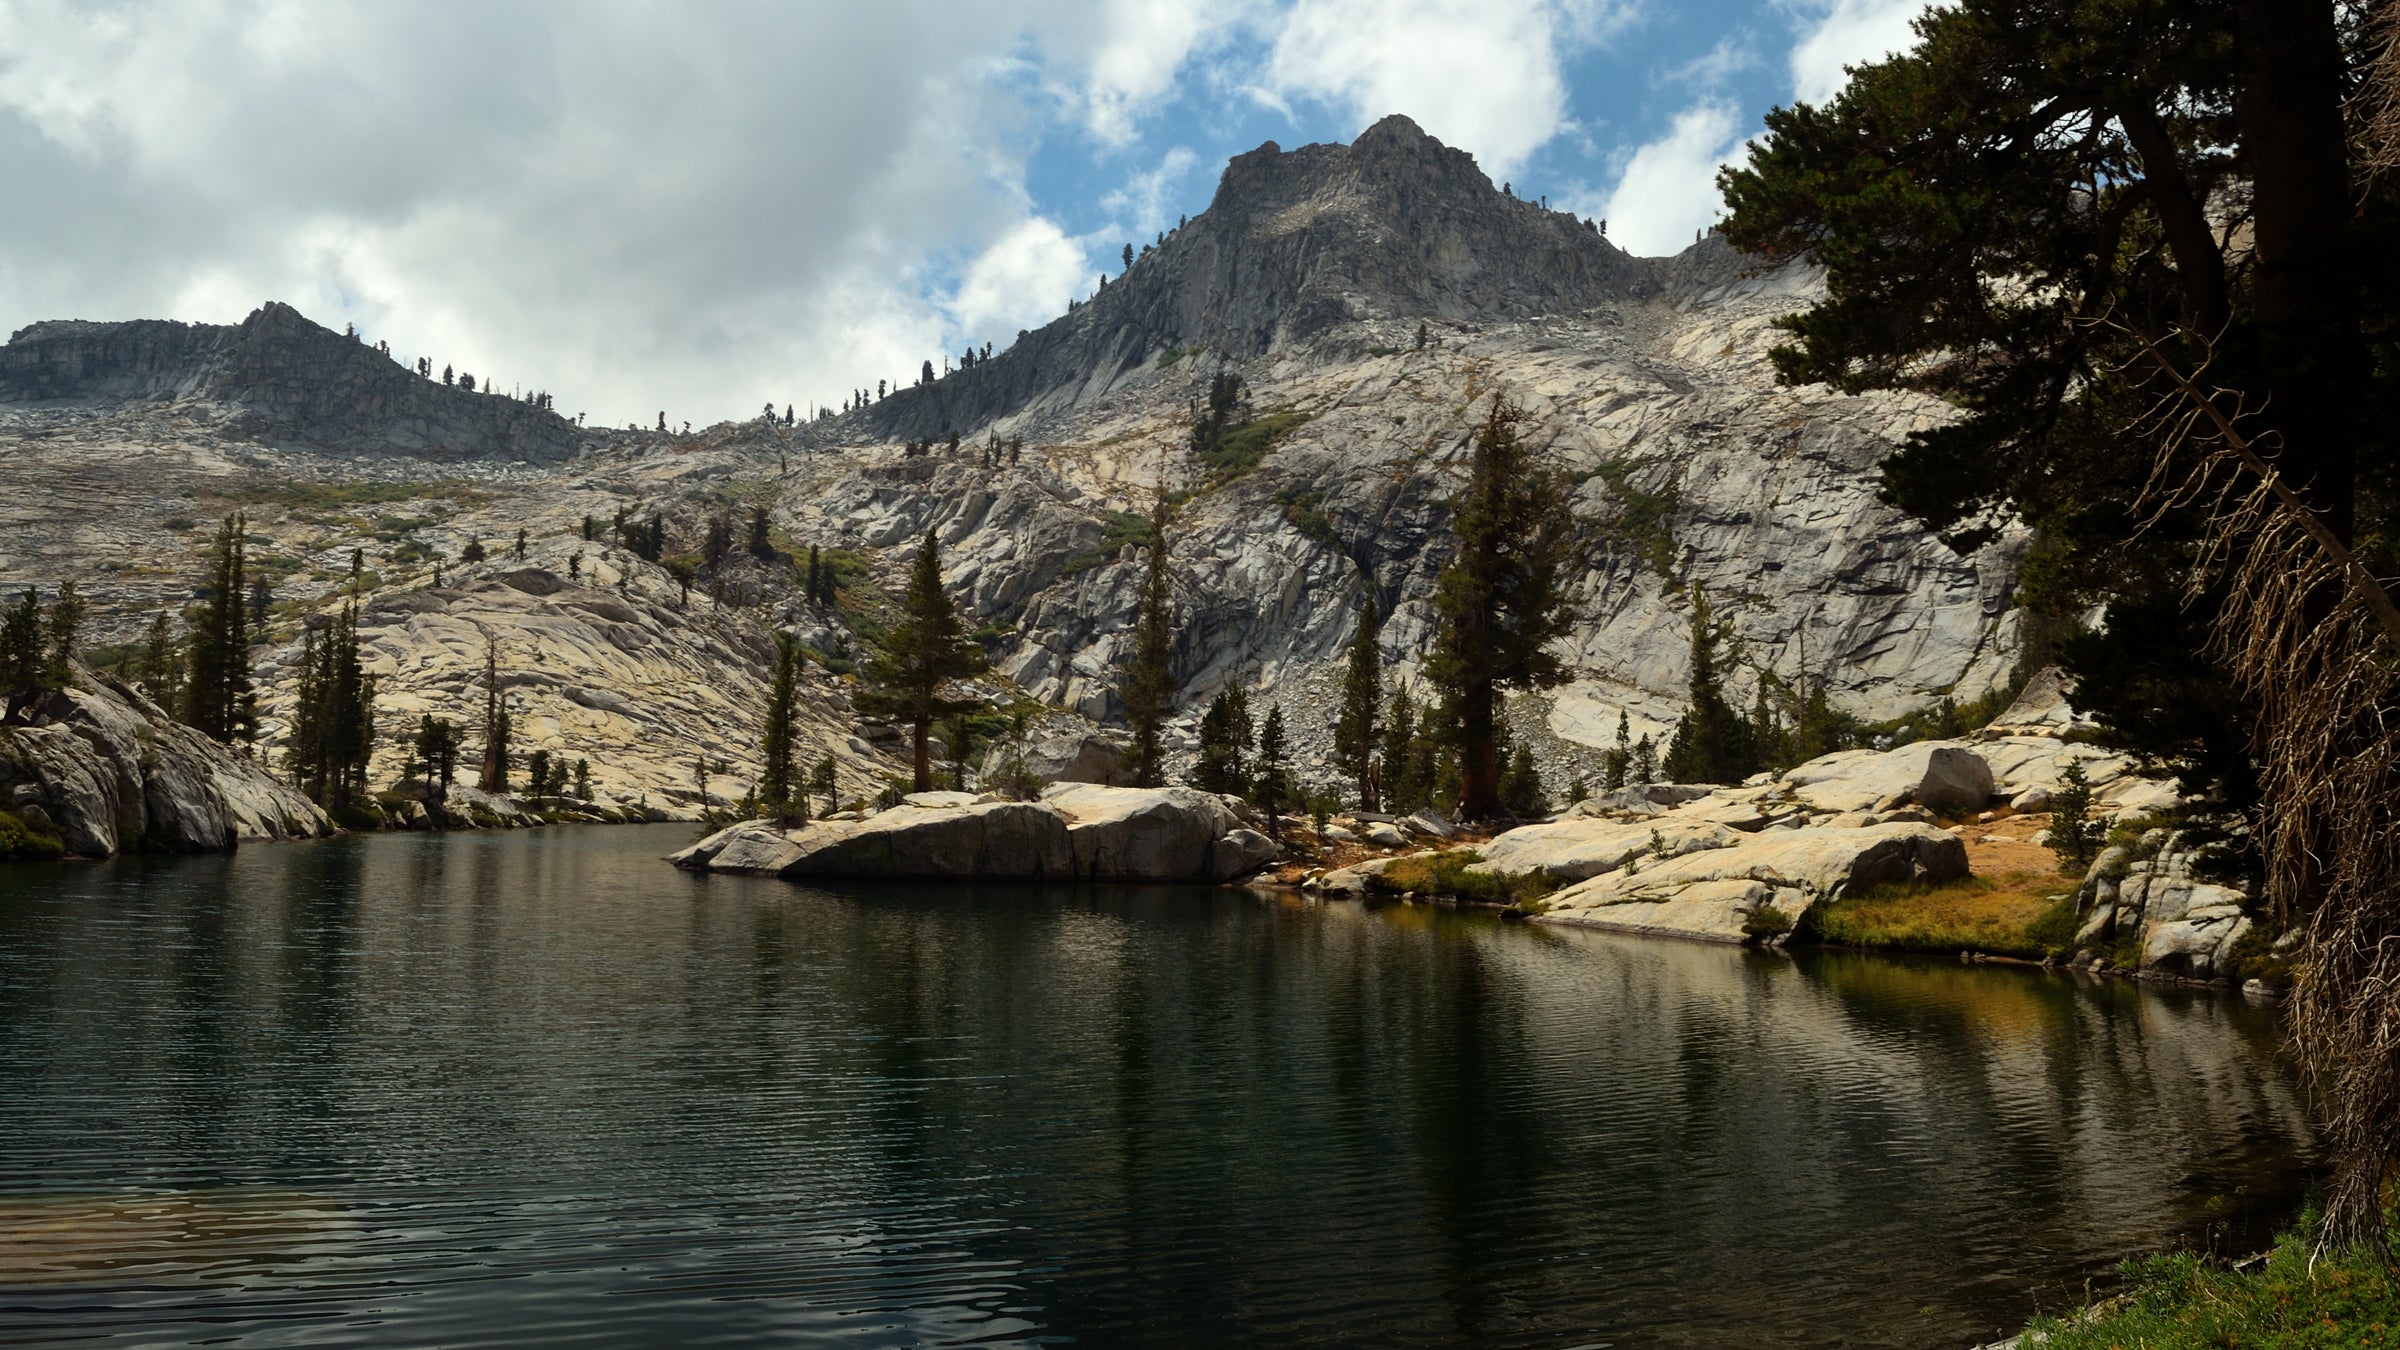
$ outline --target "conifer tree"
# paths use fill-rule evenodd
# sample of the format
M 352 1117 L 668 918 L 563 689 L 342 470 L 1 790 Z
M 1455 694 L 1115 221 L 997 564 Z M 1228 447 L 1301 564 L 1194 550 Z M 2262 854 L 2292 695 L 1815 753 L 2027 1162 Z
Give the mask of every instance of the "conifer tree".
M 706 527 L 703 546 L 703 558 L 705 563 L 714 569 L 732 549 L 732 526 L 729 518 L 723 511 L 711 516 Z
M 0 692 L 7 697 L 6 718 L 12 722 L 19 720 L 25 710 L 43 691 L 47 668 L 41 607 L 37 593 L 29 587 L 0 623 Z
M 796 642 L 780 631 L 775 635 L 777 658 L 766 712 L 762 748 L 763 768 L 759 793 L 761 806 L 771 819 L 786 820 L 796 806 L 802 820 L 807 816 L 806 794 L 794 777 L 795 734 L 794 719 L 797 689 L 798 654 Z
M 514 559 L 521 560 L 525 559 L 528 542 L 528 536 L 526 528 L 520 527 L 515 538 L 513 549 Z
M 763 560 L 772 560 L 775 556 L 775 550 L 771 540 L 769 514 L 765 506 L 754 506 L 748 524 L 747 548 L 753 557 Z
M 484 748 L 479 785 L 482 791 L 498 794 L 507 792 L 511 734 L 511 719 L 501 695 L 497 666 L 496 645 L 487 640 L 485 679 L 487 690 L 487 701 L 484 719 Z
M 838 777 L 836 761 L 830 756 L 826 756 L 817 763 L 810 773 L 809 786 L 812 791 L 825 799 L 825 812 L 830 813 L 837 809 Z
M 929 529 L 920 547 L 902 602 L 903 617 L 889 629 L 883 650 L 869 662 L 864 686 L 853 700 L 863 714 L 908 722 L 912 732 L 914 792 L 931 790 L 930 734 L 933 721 L 982 708 L 984 700 L 948 694 L 953 682 L 983 673 L 989 664 L 981 648 L 967 634 L 942 584 L 937 536 Z
M 1459 812 L 1464 819 L 1487 819 L 1500 812 L 1500 768 L 1495 739 L 1504 688 L 1541 689 L 1563 682 L 1566 671 L 1548 644 L 1567 632 L 1572 615 L 1564 585 L 1574 529 L 1567 493 L 1555 475 L 1538 468 L 1517 433 L 1522 410 L 1497 395 L 1475 439 L 1469 483 L 1452 503 L 1458 551 L 1441 575 L 1435 597 L 1437 628 L 1427 673 L 1444 694 L 1444 717 L 1457 742 L 1460 783 Z
M 1254 800 L 1266 814 L 1269 836 L 1280 837 L 1280 811 L 1293 797 L 1288 763 L 1285 725 L 1280 704 L 1272 705 L 1259 733 L 1257 758 L 1253 778 Z
M 1550 805 L 1530 746 L 1520 742 L 1514 747 L 1508 767 L 1503 776 L 1501 791 L 1503 804 L 1509 813 L 1520 819 L 1537 819 L 1550 813 Z
M 1133 650 L 1119 691 L 1133 735 L 1133 773 L 1136 786 L 1155 787 L 1163 782 L 1164 767 L 1161 734 L 1178 688 L 1173 671 L 1173 618 L 1166 532 L 1169 512 L 1164 491 L 1159 492 L 1151 514 L 1151 542 L 1134 635 Z
M 1417 733 L 1416 701 L 1410 684 L 1402 680 L 1394 688 L 1383 730 L 1380 757 L 1383 808 L 1395 812 L 1416 810 L 1423 805 L 1423 784 L 1414 772 Z
M 1628 773 L 1631 767 L 1632 755 L 1629 737 L 1629 720 L 1626 711 L 1621 707 L 1614 746 L 1603 754 L 1603 790 L 1613 792 L 1626 786 Z
M 176 705 L 184 684 L 184 645 L 173 631 L 170 616 L 163 611 L 154 615 L 137 657 L 134 679 L 145 695 L 162 708 L 172 710 Z
M 1634 745 L 1630 772 L 1634 783 L 1645 785 L 1658 781 L 1658 768 L 1655 747 L 1652 739 L 1646 732 Z
M 74 581 L 69 579 L 61 582 L 44 624 L 44 636 L 48 645 L 44 682 L 48 689 L 65 688 L 71 681 L 73 664 L 80 646 L 82 629 L 87 611 Z
M 1756 739 L 1750 726 L 1724 698 L 1718 662 L 1725 626 L 1698 586 L 1692 588 L 1693 610 L 1688 703 L 1669 743 L 1663 768 L 1669 781 L 1688 783 L 1735 784 L 1756 771 Z
M 588 759 L 579 756 L 574 767 L 574 782 L 573 793 L 577 800 L 589 803 L 592 799 L 592 792 Z
M 375 679 L 364 671 L 359 656 L 356 595 L 352 595 L 322 635 L 314 628 L 305 631 L 293 714 L 285 760 L 296 785 L 337 815 L 365 793 L 373 748 Z
M 245 602 L 246 522 L 239 514 L 226 517 L 212 542 L 206 595 L 191 624 L 187 683 L 183 691 L 181 720 L 224 744 L 256 739 L 256 699 L 250 669 L 250 634 Z
M 438 801 L 446 792 L 453 780 L 462 740 L 457 724 L 425 713 L 420 720 L 413 744 L 414 755 L 423 772 L 429 799 Z
M 1334 748 L 1337 761 L 1356 783 L 1361 809 L 1373 812 L 1381 809 L 1376 758 L 1382 686 L 1378 612 L 1371 583 L 1365 591 L 1349 657 L 1343 688 L 1343 701 L 1334 732 Z
M 1200 746 L 1193 772 L 1194 784 L 1203 790 L 1223 794 L 1240 795 L 1247 792 L 1249 782 L 1245 760 L 1252 745 L 1253 731 L 1245 690 L 1237 683 L 1220 691 L 1204 713 L 1198 731 Z
M 526 758 L 527 794 L 537 797 L 554 795 L 550 790 L 553 759 L 548 749 L 535 749 Z

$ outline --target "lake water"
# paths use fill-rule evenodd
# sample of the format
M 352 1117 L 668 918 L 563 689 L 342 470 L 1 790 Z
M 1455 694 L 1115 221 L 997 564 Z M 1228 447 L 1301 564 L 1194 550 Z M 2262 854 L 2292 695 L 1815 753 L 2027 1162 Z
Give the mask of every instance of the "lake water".
M 1569 932 L 1411 906 L 1380 909 L 1198 888 L 819 888 L 678 873 L 657 860 L 689 826 L 338 839 L 199 858 L 0 868 L 0 1339 L 218 1345 L 795 1344 L 1961 1346 L 2077 1298 L 2126 1252 L 2280 1220 L 2301 1185 L 2305 1114 L 2276 1056 L 2273 1014 L 2222 996 L 2085 983 L 2060 975 Z

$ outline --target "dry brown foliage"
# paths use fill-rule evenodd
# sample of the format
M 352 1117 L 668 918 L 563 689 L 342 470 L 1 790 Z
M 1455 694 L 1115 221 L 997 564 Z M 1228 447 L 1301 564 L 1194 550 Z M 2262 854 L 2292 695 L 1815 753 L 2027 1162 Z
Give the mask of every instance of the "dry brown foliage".
M 2141 428 L 2159 447 L 2142 501 L 2147 526 L 2171 511 L 2197 510 L 2204 530 L 2191 590 L 2222 581 L 2226 599 L 2212 626 L 2212 648 L 2259 710 L 2254 753 L 2262 769 L 2260 836 L 2266 847 L 2268 893 L 2280 917 L 2306 926 L 2292 1009 L 2293 1040 L 2320 1100 L 2332 1168 L 2321 1241 L 2328 1246 L 2383 1239 L 2383 1189 L 2400 1165 L 2400 608 L 2277 470 L 2273 432 L 2249 436 L 2241 395 L 2209 384 L 2206 363 L 2187 374 L 2161 341 L 2143 352 L 2162 396 Z

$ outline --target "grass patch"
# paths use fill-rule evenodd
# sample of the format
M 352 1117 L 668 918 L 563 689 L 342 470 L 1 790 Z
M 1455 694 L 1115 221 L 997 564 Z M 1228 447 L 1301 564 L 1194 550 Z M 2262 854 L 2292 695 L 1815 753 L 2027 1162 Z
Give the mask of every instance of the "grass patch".
M 1331 520 L 1322 509 L 1323 494 L 1319 491 L 1287 489 L 1276 493 L 1275 500 L 1284 507 L 1284 519 L 1308 539 L 1330 547 L 1339 547 L 1339 538 Z
M 1225 429 L 1214 448 L 1199 453 L 1207 474 L 1208 486 L 1216 488 L 1256 469 L 1277 442 L 1310 420 L 1312 414 L 1287 409 L 1271 412 Z
M 1389 895 L 1414 894 L 1453 897 L 1462 900 L 1539 912 L 1544 898 L 1557 889 L 1560 883 L 1542 873 L 1473 872 L 1466 869 L 1483 860 L 1479 850 L 1456 849 L 1436 853 L 1399 858 L 1368 879 L 1369 890 Z
M 1169 346 L 1160 352 L 1154 363 L 1154 369 L 1164 370 L 1172 367 L 1193 349 L 1177 346 Z
M 836 611 L 862 640 L 877 647 L 882 646 L 892 618 L 898 613 L 897 603 L 874 582 L 872 563 L 863 555 L 847 549 L 827 548 L 820 551 L 820 566 L 833 572 Z
M 1108 511 L 1103 518 L 1103 538 L 1098 547 L 1073 555 L 1063 567 L 1063 576 L 1074 576 L 1115 559 L 1128 543 L 1144 549 L 1150 547 L 1154 532 L 1151 520 L 1144 514 L 1120 511 Z
M 2400 1347 L 2400 1287 L 2393 1270 L 2367 1252 L 2338 1253 L 2311 1263 L 2313 1214 L 2278 1239 L 2261 1269 L 2238 1273 L 2188 1253 L 2135 1258 L 2120 1267 L 2133 1288 L 2105 1313 L 2089 1321 L 2037 1320 L 2032 1329 L 2044 1335 L 2043 1350 L 2150 1350 L 2234 1346 L 2255 1350 L 2308 1350 L 2315 1347 Z
M 1876 950 L 1945 953 L 1969 950 L 2039 959 L 2071 944 L 2075 927 L 2072 896 L 2056 903 L 2049 898 L 2063 887 L 2060 877 L 2012 871 L 1996 877 L 1972 876 L 1935 884 L 1913 883 L 1879 886 L 1813 910 L 1810 917 L 1818 938 L 1824 942 Z

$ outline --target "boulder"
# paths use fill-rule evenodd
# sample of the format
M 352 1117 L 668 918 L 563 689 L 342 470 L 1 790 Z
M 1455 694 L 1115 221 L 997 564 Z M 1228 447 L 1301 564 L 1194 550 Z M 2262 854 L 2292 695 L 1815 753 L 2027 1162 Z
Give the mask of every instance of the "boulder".
M 271 775 L 263 765 L 167 718 L 145 699 L 106 677 L 79 671 L 77 686 L 55 692 L 40 704 L 35 725 L 0 728 L 0 790 L 21 817 L 55 827 L 69 852 L 93 858 L 133 850 L 177 852 L 226 850 L 246 840 L 308 837 L 333 833 L 333 824 L 307 796 Z
M 1067 782 L 1045 789 L 1042 802 L 1066 815 L 1076 875 L 1084 879 L 1124 881 L 1219 880 L 1241 873 L 1224 871 L 1215 856 L 1221 841 L 1241 828 L 1240 820 L 1220 796 L 1187 788 L 1125 788 Z M 1244 849 L 1231 849 L 1227 857 L 1248 856 Z
M 1020 750 L 1005 741 L 994 744 L 987 752 L 980 771 L 985 781 L 996 781 L 1010 769 L 1012 757 L 1021 753 L 1024 772 L 1045 783 L 1127 784 L 1131 778 L 1125 764 L 1127 747 L 1119 741 L 1098 732 L 1068 729 L 1030 734 Z
M 1981 809 L 1993 794 L 1996 782 L 1991 766 L 1973 750 L 1958 742 L 1923 742 L 1886 751 L 1864 750 L 1839 751 L 1793 768 L 1779 780 L 1803 803 L 1820 811 L 1843 812 L 1887 809 L 1909 802 L 1932 809 Z
M 1497 836 L 1479 848 L 1484 861 L 1475 870 L 1515 873 L 1541 872 L 1561 881 L 1581 881 L 1623 868 L 1629 860 L 1678 857 L 1693 852 L 1733 846 L 1740 837 L 1735 830 L 1715 821 L 1678 819 L 1670 814 L 1654 822 L 1578 818 L 1517 828 Z
M 1273 841 L 1247 828 L 1224 798 L 1185 788 L 1139 789 L 1065 783 L 1048 789 L 1040 802 L 948 800 L 965 794 L 916 794 L 924 799 L 861 818 L 828 818 L 787 831 L 763 822 L 743 822 L 669 857 L 681 868 L 759 875 L 944 880 L 1200 882 L 1229 880 L 1255 871 L 1281 855 Z
M 1409 836 L 1394 824 L 1381 822 L 1367 824 L 1363 833 L 1364 841 L 1376 847 L 1395 849 L 1408 847 L 1411 841 Z
M 1702 849 L 1653 863 L 1642 860 L 1578 883 L 1550 897 L 1543 920 L 1728 940 L 1744 937 L 1751 917 L 1770 903 L 1795 924 L 1813 905 L 1871 885 L 1914 880 L 1943 881 L 1967 874 L 1965 844 L 1944 830 L 1906 822 L 1856 829 L 1820 829 L 1737 835 L 1730 846 Z

